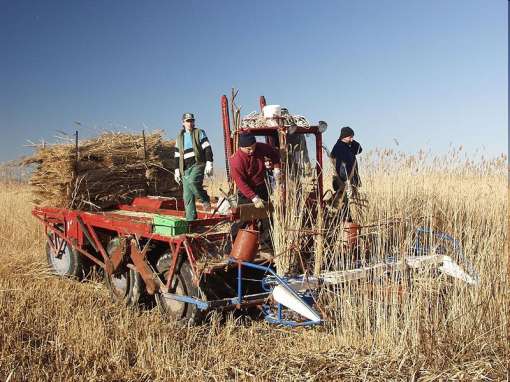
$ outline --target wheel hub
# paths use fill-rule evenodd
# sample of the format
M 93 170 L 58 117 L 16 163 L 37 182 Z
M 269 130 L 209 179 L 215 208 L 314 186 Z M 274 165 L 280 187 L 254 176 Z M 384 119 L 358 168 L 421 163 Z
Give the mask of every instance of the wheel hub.
M 50 254 L 49 259 L 53 268 L 57 274 L 62 275 L 66 275 L 66 273 L 69 268 L 71 260 L 71 256 L 70 249 L 66 242 L 62 239 L 55 235 L 54 243 L 56 250 L 50 244 Z
M 171 315 L 178 318 L 183 317 L 185 313 L 186 309 L 186 303 L 164 296 L 164 294 L 159 294 L 159 302 L 163 305 L 163 309 L 167 311 Z M 162 275 L 165 282 L 166 283 L 169 271 L 172 261 L 172 256 L 169 254 L 164 254 L 158 261 L 156 265 L 158 272 Z M 172 284 L 167 292 L 181 296 L 186 296 L 187 294 L 179 277 L 179 274 L 176 272 L 173 277 Z

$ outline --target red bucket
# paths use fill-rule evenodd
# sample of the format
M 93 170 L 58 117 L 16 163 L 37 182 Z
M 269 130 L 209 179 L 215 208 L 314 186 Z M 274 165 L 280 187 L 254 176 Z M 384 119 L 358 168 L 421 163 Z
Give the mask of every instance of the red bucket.
M 350 222 L 344 222 L 343 225 L 344 236 L 344 240 L 349 248 L 353 248 L 356 244 L 361 230 L 361 226 L 358 224 Z
M 230 256 L 235 259 L 239 261 L 245 261 L 249 262 L 253 260 L 257 253 L 259 245 L 259 231 L 247 229 L 240 229 L 238 233 L 234 242 Z

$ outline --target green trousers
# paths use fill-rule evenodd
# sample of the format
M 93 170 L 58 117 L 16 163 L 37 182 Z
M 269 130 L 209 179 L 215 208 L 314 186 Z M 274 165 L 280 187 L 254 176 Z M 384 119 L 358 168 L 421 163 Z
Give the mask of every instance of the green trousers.
M 203 203 L 210 203 L 210 199 L 203 187 L 205 165 L 203 163 L 199 165 L 195 164 L 184 171 L 184 175 L 182 179 L 183 187 L 183 195 L 185 206 L 186 220 L 194 220 L 197 218 L 197 214 L 195 200 L 198 199 Z

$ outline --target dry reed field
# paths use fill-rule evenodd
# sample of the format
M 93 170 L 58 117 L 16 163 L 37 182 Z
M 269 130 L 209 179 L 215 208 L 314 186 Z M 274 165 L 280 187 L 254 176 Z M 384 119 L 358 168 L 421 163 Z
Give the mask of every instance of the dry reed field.
M 458 149 L 444 156 L 432 158 L 425 153 L 406 155 L 387 150 L 364 154 L 361 162 L 363 185 L 361 191 L 368 204 L 358 218 L 363 225 L 370 226 L 368 234 L 386 251 L 404 252 L 410 245 L 410 227 L 423 226 L 437 228 L 450 233 L 462 243 L 464 257 L 477 269 L 480 282 L 476 288 L 442 276 L 417 275 L 410 286 L 402 291 L 394 280 L 351 283 L 340 289 L 323 291 L 321 308 L 328 321 L 320 327 L 290 329 L 243 317 L 214 315 L 201 326 L 183 327 L 163 320 L 157 311 L 136 311 L 112 303 L 107 290 L 98 277 L 92 281 L 78 282 L 51 275 L 46 265 L 43 228 L 31 215 L 31 191 L 26 184 L 3 182 L 0 192 L 0 380 L 19 381 L 84 381 L 272 380 L 311 381 L 352 380 L 509 380 L 509 323 L 507 158 L 503 156 L 494 160 L 464 161 Z M 322 261 L 332 264 L 340 262 L 337 242 L 326 242 L 322 248 Z M 207 184 L 214 195 L 222 180 Z

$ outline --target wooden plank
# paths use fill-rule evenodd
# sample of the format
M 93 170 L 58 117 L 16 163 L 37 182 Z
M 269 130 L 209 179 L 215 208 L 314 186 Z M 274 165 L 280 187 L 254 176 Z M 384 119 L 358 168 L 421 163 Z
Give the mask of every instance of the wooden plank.
M 236 211 L 241 221 L 247 221 L 265 219 L 269 219 L 269 214 L 273 212 L 273 205 L 267 202 L 264 202 L 265 207 L 264 209 L 260 208 L 256 208 L 253 204 L 242 204 L 237 206 Z

